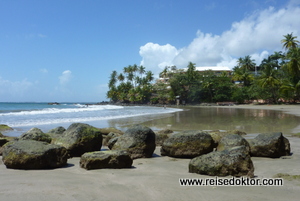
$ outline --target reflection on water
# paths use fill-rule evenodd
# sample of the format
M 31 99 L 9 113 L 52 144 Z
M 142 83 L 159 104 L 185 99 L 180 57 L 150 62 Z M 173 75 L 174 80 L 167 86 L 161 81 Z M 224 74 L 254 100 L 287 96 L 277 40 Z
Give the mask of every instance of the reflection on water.
M 256 109 L 223 108 L 211 107 L 185 107 L 185 111 L 173 113 L 174 114 L 165 114 L 157 116 L 154 115 L 136 118 L 129 118 L 125 119 L 111 120 L 108 122 L 110 126 L 115 127 L 124 128 L 124 129 L 130 125 L 139 123 L 152 128 L 155 130 L 165 129 L 167 128 L 175 131 L 186 130 L 239 130 L 250 133 L 274 132 L 279 131 L 287 134 L 291 133 L 291 130 L 299 125 L 300 117 L 284 113 L 279 111 Z

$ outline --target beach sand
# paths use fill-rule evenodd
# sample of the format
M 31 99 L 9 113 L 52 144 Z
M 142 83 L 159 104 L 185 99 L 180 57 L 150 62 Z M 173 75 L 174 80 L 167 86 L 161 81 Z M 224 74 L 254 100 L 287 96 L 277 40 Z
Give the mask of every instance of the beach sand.
M 104 169 L 88 171 L 79 167 L 79 158 L 73 158 L 68 160 L 68 167 L 50 170 L 20 170 L 6 169 L 1 159 L 0 164 L 0 200 L 13 201 L 17 200 L 27 201 L 50 201 L 57 200 L 72 201 L 125 200 L 163 200 L 169 201 L 180 200 L 184 201 L 191 200 L 203 200 L 207 201 L 212 200 L 232 201 L 233 200 L 299 200 L 300 194 L 300 180 L 284 180 L 284 186 L 216 186 L 180 186 L 179 182 L 179 178 L 216 178 L 188 172 L 188 166 L 190 159 L 177 159 L 160 156 L 160 146 L 155 151 L 154 157 L 145 159 L 138 159 L 134 160 L 133 167 L 129 169 Z M 286 173 L 292 175 L 300 175 L 300 138 L 288 137 L 291 144 L 292 156 L 277 159 L 261 158 L 252 158 L 255 168 L 255 174 L 256 178 L 271 178 L 278 173 Z M 261 109 L 280 110 L 287 113 L 300 116 L 300 106 L 268 106 L 228 106 L 238 108 Z

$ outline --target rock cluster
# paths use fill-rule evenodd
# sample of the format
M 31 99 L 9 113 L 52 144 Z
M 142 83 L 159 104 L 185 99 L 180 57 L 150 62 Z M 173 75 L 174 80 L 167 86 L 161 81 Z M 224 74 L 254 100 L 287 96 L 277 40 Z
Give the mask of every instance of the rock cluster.
M 156 140 L 159 139 L 161 146 L 161 155 L 178 158 L 191 158 L 188 166 L 189 172 L 214 176 L 243 176 L 254 177 L 254 168 L 251 157 L 265 157 L 276 158 L 290 155 L 290 145 L 288 139 L 283 136 L 281 132 L 259 134 L 255 139 L 247 140 L 241 136 L 245 133 L 235 131 L 231 133 L 229 132 L 207 132 L 196 130 L 177 133 L 167 130 L 155 133 L 148 127 L 140 125 L 135 125 L 129 128 L 125 133 L 114 128 L 107 128 L 99 129 L 87 124 L 79 123 L 73 123 L 67 129 L 60 127 L 53 129 L 46 133 L 37 128 L 33 128 L 28 131 L 15 140 L 9 140 L 0 135 L 0 153 L 3 152 L 2 159 L 7 168 L 20 169 L 45 169 L 58 168 L 67 165 L 67 159 L 71 157 L 80 157 L 80 167 L 89 170 L 107 168 L 128 168 L 132 167 L 133 160 L 139 158 L 148 158 L 152 157 L 156 146 Z M 111 150 L 101 151 L 102 142 Z

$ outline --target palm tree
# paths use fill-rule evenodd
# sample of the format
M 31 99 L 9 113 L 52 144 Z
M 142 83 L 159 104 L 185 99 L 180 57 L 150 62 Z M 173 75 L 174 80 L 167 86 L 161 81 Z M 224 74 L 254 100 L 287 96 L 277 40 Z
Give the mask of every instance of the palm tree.
M 233 79 L 234 81 L 238 81 L 243 82 L 243 85 L 246 86 L 250 86 L 252 81 L 253 81 L 254 78 L 252 74 L 245 68 L 239 67 L 237 66 L 233 68 Z
M 141 77 L 142 78 L 144 73 L 146 72 L 145 69 L 145 67 L 141 65 L 142 66 L 139 66 L 138 70 Z
M 285 38 L 281 40 L 281 43 L 283 43 L 283 48 L 287 50 L 298 47 L 298 45 L 299 41 L 295 39 L 297 38 L 297 36 L 293 36 L 293 33 L 285 35 L 284 36 Z
M 278 78 L 278 71 L 271 65 L 266 64 L 263 69 L 262 72 L 261 76 L 258 78 L 258 82 L 261 87 L 269 90 L 271 94 L 273 100 L 276 104 L 278 101 L 278 93 L 280 85 L 281 84 L 279 79 Z
M 126 79 L 125 78 L 123 74 L 121 73 L 120 73 L 117 78 L 118 78 L 119 81 L 122 82 Z
M 253 58 L 252 60 L 250 55 L 248 55 L 243 58 L 239 58 L 238 61 L 238 66 L 241 68 L 243 68 L 247 70 L 254 70 L 256 65 L 256 63 L 255 65 Z
M 117 77 L 117 73 L 115 70 L 111 73 L 109 83 L 109 88 L 113 88 L 111 87 L 115 86 L 116 82 L 117 82 L 117 78 L 115 77 Z

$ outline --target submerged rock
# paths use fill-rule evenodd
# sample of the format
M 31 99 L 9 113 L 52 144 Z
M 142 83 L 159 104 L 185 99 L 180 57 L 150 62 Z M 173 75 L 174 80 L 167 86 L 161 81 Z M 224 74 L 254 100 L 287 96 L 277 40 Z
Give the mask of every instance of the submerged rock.
M 68 128 L 62 135 L 62 136 L 55 139 L 54 138 L 52 144 L 55 144 L 63 146 L 69 151 L 71 157 L 78 157 L 85 153 L 86 152 L 98 151 L 101 149 L 102 145 L 102 135 L 100 131 L 96 128 L 87 124 L 79 123 L 72 123 Z
M 3 155 L 2 159 L 7 168 L 18 169 L 45 169 L 62 167 L 67 164 L 68 154 L 67 150 L 63 147 L 58 145 L 49 144 L 45 142 L 38 141 L 32 140 L 20 140 L 18 141 L 10 142 L 5 145 L 3 151 Z
M 237 146 L 239 147 L 234 147 L 221 151 L 212 152 L 204 155 L 202 155 L 192 159 L 189 164 L 189 172 L 194 173 L 207 175 L 214 176 L 243 176 L 254 177 L 254 168 L 253 163 L 249 154 L 245 146 Z
M 213 150 L 215 146 L 214 142 L 212 138 L 208 133 L 201 131 L 185 131 L 181 133 L 174 134 L 164 141 L 164 142 L 161 148 L 161 155 L 164 156 L 168 156 L 182 158 L 191 158 L 205 154 L 210 153 L 208 152 L 214 151 Z
M 119 150 L 110 150 L 108 151 L 102 151 L 92 152 L 86 153 L 81 156 L 80 162 L 80 166 L 85 169 L 89 170 L 93 169 L 112 168 L 118 169 L 121 168 L 130 168 L 132 165 L 133 161 L 129 154 L 125 151 Z
M 152 157 L 154 151 L 156 146 L 155 141 L 155 133 L 149 128 L 145 126 L 139 125 L 135 125 L 130 128 L 121 136 L 116 139 L 115 138 L 111 139 L 111 140 L 115 139 L 117 141 L 113 143 L 113 144 L 111 148 L 113 150 L 126 150 L 130 155 L 132 159 L 141 158 L 147 158 Z

